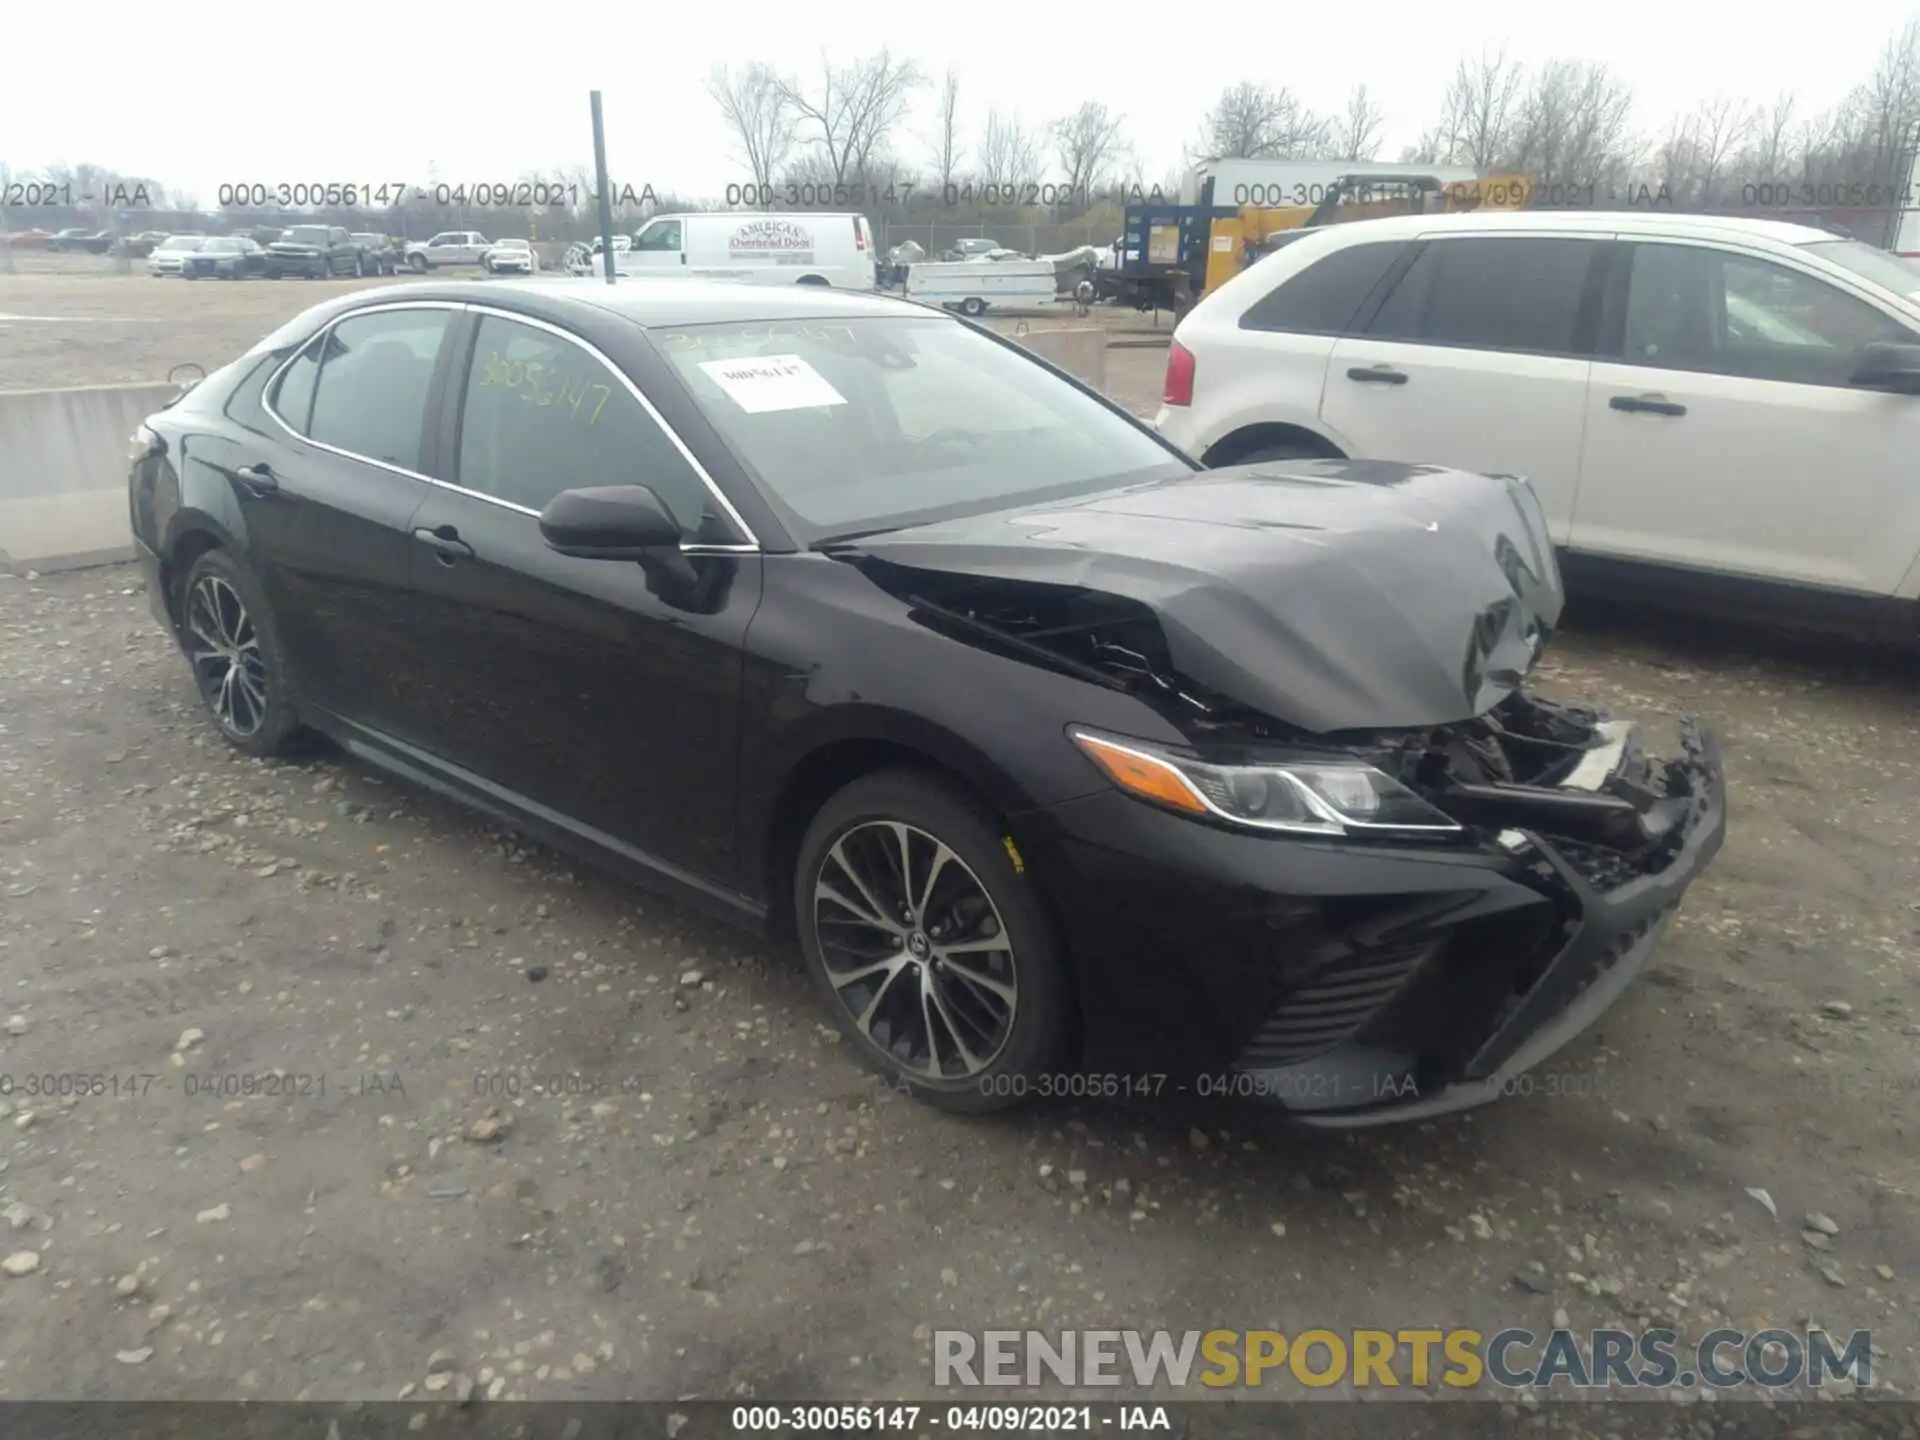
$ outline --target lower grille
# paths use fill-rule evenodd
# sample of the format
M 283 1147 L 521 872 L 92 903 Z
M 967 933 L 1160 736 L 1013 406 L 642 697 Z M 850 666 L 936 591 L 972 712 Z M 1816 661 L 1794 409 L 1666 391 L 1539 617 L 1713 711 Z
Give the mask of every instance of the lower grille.
M 1319 1055 L 1349 1039 L 1403 987 L 1419 967 L 1440 948 L 1438 942 L 1428 941 L 1367 951 L 1334 964 L 1289 996 L 1255 1034 L 1237 1063 L 1246 1068 L 1284 1066 Z

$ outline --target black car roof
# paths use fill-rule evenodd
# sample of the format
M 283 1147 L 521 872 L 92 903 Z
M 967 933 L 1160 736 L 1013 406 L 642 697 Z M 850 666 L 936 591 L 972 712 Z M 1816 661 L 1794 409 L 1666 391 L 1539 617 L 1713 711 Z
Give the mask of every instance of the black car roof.
M 360 292 L 357 297 L 372 305 L 411 299 L 431 299 L 496 305 L 520 295 L 540 308 L 581 306 L 619 315 L 645 327 L 787 319 L 832 319 L 942 313 L 893 298 L 814 285 L 772 285 L 680 278 L 622 277 L 609 287 L 602 276 L 500 281 L 431 281 Z

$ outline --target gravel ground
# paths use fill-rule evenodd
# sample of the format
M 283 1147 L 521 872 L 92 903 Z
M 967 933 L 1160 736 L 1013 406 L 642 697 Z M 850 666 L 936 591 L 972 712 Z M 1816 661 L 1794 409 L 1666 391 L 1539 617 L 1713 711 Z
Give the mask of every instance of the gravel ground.
M 840 1051 L 790 957 L 601 878 L 327 752 L 293 765 L 236 759 L 200 715 L 185 667 L 150 619 L 130 568 L 0 582 L 0 977 L 4 977 L 0 1199 L 23 1274 L 0 1282 L 0 1397 L 391 1397 L 425 1384 L 435 1351 L 495 1395 L 847 1397 L 925 1393 L 930 1327 L 1499 1325 L 1664 1320 L 1693 1335 L 1723 1323 L 1875 1329 L 1883 1379 L 1909 1386 L 1916 1338 L 1906 1295 L 1919 1266 L 1912 980 L 1920 746 L 1910 722 L 1915 684 L 1860 658 L 1602 628 L 1563 636 L 1545 668 L 1550 693 L 1603 695 L 1642 717 L 1691 706 L 1724 727 L 1736 810 L 1727 850 L 1684 907 L 1659 966 L 1589 1036 L 1538 1074 L 1531 1093 L 1447 1122 L 1352 1138 L 1293 1134 L 1264 1112 L 1165 1100 L 1053 1108 L 969 1123 L 893 1098 Z M 84 1097 L 34 1095 L 35 1076 L 94 1076 Z M 1808 1212 L 1832 1218 L 1818 1250 L 1800 1236 Z M 233 1094 L 277 1073 L 289 1094 Z
M 1915 956 L 1920 930 L 1920 755 L 1913 666 L 1871 654 L 1617 616 L 1592 617 L 1556 641 L 1541 674 L 1548 694 L 1598 699 L 1643 719 L 1694 709 L 1723 730 L 1734 804 L 1727 849 L 1689 898 L 1656 966 L 1593 1033 L 1537 1073 L 1527 1093 L 1445 1122 L 1353 1137 L 1298 1134 L 1265 1112 L 1172 1100 L 1050 1107 L 979 1122 L 946 1117 L 892 1096 L 843 1053 L 790 956 L 607 880 L 325 750 L 293 765 L 247 762 L 220 743 L 127 567 L 0 583 L 0 1398 L 390 1398 L 474 1387 L 483 1396 L 901 1397 L 930 1394 L 929 1333 L 937 1327 L 1252 1328 L 1668 1324 L 1693 1337 L 1722 1324 L 1874 1330 L 1877 1382 L 1913 1393 L 1917 1335 L 1908 1298 L 1919 1269 Z M 221 359 L 321 291 L 316 284 L 192 285 L 90 280 L 93 314 L 207 305 L 191 332 L 155 322 L 132 358 L 87 325 L 0 327 L 0 385 L 57 361 L 98 379 L 151 377 L 174 358 Z M 1127 350 L 1113 386 L 1127 404 L 1150 407 L 1162 356 Z M 0 311 L 24 310 L 23 291 L 72 279 L 0 275 Z

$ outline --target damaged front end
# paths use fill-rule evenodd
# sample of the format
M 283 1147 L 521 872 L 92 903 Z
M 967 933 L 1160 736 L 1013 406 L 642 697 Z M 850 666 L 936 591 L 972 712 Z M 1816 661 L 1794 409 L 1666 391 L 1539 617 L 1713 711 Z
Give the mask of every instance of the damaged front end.
M 1268 968 L 1281 978 L 1270 988 L 1241 988 L 1263 1011 L 1235 1046 L 1229 1092 L 1277 1101 L 1312 1123 L 1374 1124 L 1459 1109 L 1522 1087 L 1518 1077 L 1592 1023 L 1646 962 L 1689 883 L 1719 848 L 1724 831 L 1724 792 L 1715 740 L 1691 721 L 1680 721 L 1678 755 L 1653 757 L 1636 727 L 1597 711 L 1535 697 L 1513 680 L 1482 713 L 1436 725 L 1311 731 L 1211 690 L 1177 667 L 1155 610 L 1123 595 L 1021 579 L 947 574 L 864 556 L 854 563 L 910 606 L 920 623 L 960 640 L 1127 692 L 1154 708 L 1188 741 L 1173 757 L 1202 791 L 1211 776 L 1341 763 L 1379 772 L 1446 820 L 1444 825 L 1358 823 L 1336 807 L 1315 805 L 1327 825 L 1276 824 L 1308 841 L 1432 852 L 1496 869 L 1508 893 L 1497 903 L 1469 886 L 1298 905 Z M 1209 803 L 1223 829 L 1252 822 Z M 1352 851 L 1356 867 L 1381 850 Z

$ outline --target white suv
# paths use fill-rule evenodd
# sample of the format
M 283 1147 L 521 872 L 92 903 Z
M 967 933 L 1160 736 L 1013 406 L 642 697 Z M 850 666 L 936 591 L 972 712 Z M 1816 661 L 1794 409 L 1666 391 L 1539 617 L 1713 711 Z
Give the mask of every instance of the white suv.
M 1920 266 L 1825 231 L 1777 222 L 1668 214 L 1525 212 L 1381 219 L 1301 232 L 1200 303 L 1176 328 L 1157 427 L 1164 437 L 1211 466 L 1302 455 L 1382 458 L 1525 476 L 1541 499 L 1571 587 L 1750 613 L 1760 603 L 1802 620 L 1848 628 L 1890 621 L 1911 638 L 1920 569 Z

